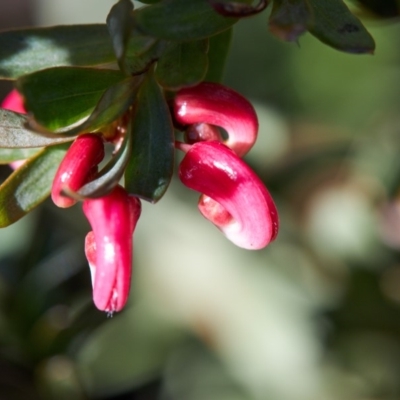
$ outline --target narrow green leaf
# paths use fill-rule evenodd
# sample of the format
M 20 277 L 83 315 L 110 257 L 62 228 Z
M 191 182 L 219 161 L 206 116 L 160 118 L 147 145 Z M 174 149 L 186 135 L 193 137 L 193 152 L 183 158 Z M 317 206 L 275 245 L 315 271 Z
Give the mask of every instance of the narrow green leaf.
M 134 11 L 134 16 L 138 29 L 144 33 L 159 38 L 175 41 L 187 41 L 203 39 L 221 32 L 227 29 L 234 24 L 238 20 L 236 18 L 224 17 L 218 14 L 212 7 L 207 0 L 165 0 L 152 6 L 147 7 L 143 7 Z
M 126 134 L 123 142 L 119 150 L 99 173 L 96 178 L 83 186 L 76 192 L 66 189 L 65 194 L 77 200 L 84 200 L 88 198 L 95 198 L 103 196 L 109 193 L 116 186 L 123 175 L 131 153 L 131 143 L 132 139 L 130 134 Z
M 231 28 L 217 35 L 213 36 L 209 39 L 208 64 L 208 70 L 204 80 L 211 82 L 221 82 L 223 77 L 225 67 L 229 51 L 232 38 L 233 29 Z
M 132 2 L 129 0 L 121 0 L 112 7 L 107 17 L 107 25 L 112 41 L 114 49 L 120 68 L 124 71 L 124 60 L 132 30 L 134 25 L 132 12 L 134 7 Z
M 320 0 L 307 0 L 312 12 L 313 17 L 308 26 L 308 30 L 321 41 L 339 50 L 351 53 L 373 53 L 375 48 L 375 44 L 374 40 L 358 18 L 353 15 L 342 0 L 331 0 L 323 2 Z
M 0 32 L 0 78 L 12 79 L 31 72 L 55 66 L 90 66 L 115 62 L 115 57 L 107 28 L 105 24 L 95 24 L 93 25 L 82 25 L 60 26 L 44 28 L 33 28 Z
M 208 39 L 195 41 L 175 43 L 171 44 L 170 48 L 160 59 L 157 64 L 156 77 L 160 85 L 169 90 L 178 90 L 182 87 L 196 85 L 202 81 L 207 71 L 208 63 L 207 50 L 208 52 Z
M 307 31 L 307 27 L 310 19 L 311 19 L 311 11 L 308 3 L 304 0 L 274 0 L 272 9 L 269 20 L 269 29 L 271 33 L 280 39 L 287 41 L 296 41 L 300 35 Z
M 17 149 L 14 149 L 0 148 L 0 164 L 7 164 L 14 161 L 23 160 L 29 158 L 33 156 L 37 153 L 43 149 L 41 148 Z
M 92 112 L 105 91 L 111 86 L 118 82 L 121 82 L 126 77 L 120 72 L 115 70 L 75 67 L 57 67 L 39 71 L 19 78 L 17 82 L 17 87 L 20 93 L 24 96 L 25 104 L 28 111 L 32 113 L 36 121 L 43 126 L 50 130 L 55 130 L 72 125 L 86 117 Z
M 38 154 L 30 159 L 21 167 L 12 173 L 9 177 L 0 187 L 0 227 L 5 227 L 15 222 L 31 211 L 48 197 L 50 193 L 53 180 L 59 164 L 62 160 L 68 147 L 66 144 L 46 148 Z
M 37 133 L 27 129 L 28 119 L 26 115 L 12 112 L 4 109 L 0 109 L 0 148 L 7 148 L 11 149 L 41 147 L 63 143 L 73 140 L 70 138 L 52 136 L 54 137 L 46 137 Z
M 33 119 L 29 120 L 29 125 L 36 131 L 45 136 L 52 138 L 56 137 L 67 138 L 71 138 L 83 132 L 94 132 L 108 125 L 116 120 L 124 114 L 133 103 L 136 97 L 138 89 L 142 80 L 141 76 L 126 78 L 124 81 L 119 82 L 107 89 L 99 101 L 91 115 L 81 124 L 63 129 L 56 132 L 51 132 L 39 124 Z
M 153 37 L 144 35 L 137 30 L 133 16 L 133 5 L 130 0 L 120 0 L 111 10 L 107 18 L 107 24 L 113 44 L 120 68 L 126 75 L 135 75 L 146 71 L 150 66 L 154 62 L 160 57 L 166 46 L 166 42 L 158 40 Z
M 128 128 L 129 132 L 132 136 L 132 154 L 125 173 L 125 187 L 129 192 L 153 203 L 157 202 L 164 194 L 170 182 L 173 172 L 174 146 L 173 127 L 168 107 L 163 94 L 153 76 L 149 75 L 143 84 L 138 95 L 138 99 L 135 112 Z

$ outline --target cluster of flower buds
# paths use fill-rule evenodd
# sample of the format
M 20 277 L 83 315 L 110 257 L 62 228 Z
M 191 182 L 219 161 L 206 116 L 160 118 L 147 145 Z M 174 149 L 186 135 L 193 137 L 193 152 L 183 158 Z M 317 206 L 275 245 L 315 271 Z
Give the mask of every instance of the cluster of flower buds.
M 179 167 L 179 176 L 184 185 L 200 193 L 199 209 L 203 216 L 219 228 L 234 244 L 247 249 L 262 249 L 276 237 L 278 229 L 278 217 L 276 207 L 265 185 L 241 158 L 251 149 L 257 137 L 258 121 L 252 105 L 242 96 L 230 89 L 215 83 L 203 83 L 177 92 L 173 105 L 173 118 L 176 124 L 185 131 L 184 141 L 175 141 L 175 147 L 186 153 Z M 138 197 L 128 193 L 119 183 L 104 195 L 83 198 L 83 211 L 92 228 L 85 239 L 85 253 L 91 270 L 94 304 L 100 309 L 110 314 L 123 308 L 128 298 L 131 278 L 132 252 L 132 237 L 141 212 L 141 203 Z M 51 193 L 51 198 L 56 205 L 63 208 L 73 206 L 79 198 L 79 190 L 96 178 L 99 164 L 104 156 L 104 135 L 98 132 L 80 134 L 70 146 L 54 177 Z M 3 103 L 3 107 L 18 112 L 25 112 L 21 96 L 13 90 Z M 227 135 L 225 139 L 220 128 L 224 129 Z
M 204 82 L 195 87 L 180 90 L 174 98 L 174 116 L 178 124 L 186 126 L 185 143 L 177 143 L 177 147 L 186 153 L 179 167 L 179 175 L 182 182 L 189 188 L 202 193 L 199 202 L 199 209 L 203 216 L 215 224 L 235 245 L 248 249 L 262 249 L 276 237 L 278 230 L 278 214 L 272 198 L 263 183 L 241 158 L 249 151 L 256 141 L 258 130 L 257 116 L 251 104 L 242 96 L 230 89 L 215 83 Z M 225 141 L 217 127 L 223 128 L 229 136 Z

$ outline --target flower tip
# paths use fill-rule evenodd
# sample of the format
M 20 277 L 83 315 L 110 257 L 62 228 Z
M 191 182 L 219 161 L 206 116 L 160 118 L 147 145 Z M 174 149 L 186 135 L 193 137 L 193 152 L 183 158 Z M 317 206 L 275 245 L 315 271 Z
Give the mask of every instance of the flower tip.
M 111 193 L 103 197 L 96 199 L 85 200 L 83 204 L 83 210 L 91 225 L 93 230 L 87 235 L 85 243 L 85 251 L 91 271 L 93 290 L 93 300 L 97 308 L 111 315 L 115 312 L 122 310 L 126 303 L 129 295 L 132 263 L 132 236 L 141 212 L 141 203 L 139 199 L 129 195 L 121 186 L 117 186 Z

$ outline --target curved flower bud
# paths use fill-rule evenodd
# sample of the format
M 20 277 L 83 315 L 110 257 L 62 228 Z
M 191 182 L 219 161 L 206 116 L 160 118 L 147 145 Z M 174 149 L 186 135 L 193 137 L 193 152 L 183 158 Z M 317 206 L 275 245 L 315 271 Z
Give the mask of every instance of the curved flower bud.
M 224 145 L 216 141 L 195 143 L 191 146 L 180 165 L 179 170 L 180 179 L 187 186 L 192 189 L 205 194 L 200 199 L 199 208 L 204 217 L 212 222 L 237 246 L 248 249 L 260 249 L 266 246 L 277 236 L 278 228 L 278 216 L 276 207 L 269 193 L 260 179 L 235 153 Z
M 51 196 L 54 203 L 59 207 L 65 208 L 74 205 L 77 201 L 62 194 L 63 189 L 67 188 L 76 191 L 91 179 L 97 171 L 97 166 L 104 157 L 104 145 L 101 136 L 94 134 L 84 134 L 77 137 L 68 150 L 56 173 L 52 187 Z
M 196 86 L 182 89 L 177 94 L 174 100 L 174 115 L 177 122 L 182 125 L 189 125 L 197 123 L 205 123 L 215 125 L 224 128 L 230 137 L 223 143 L 233 150 L 240 157 L 244 156 L 251 148 L 256 141 L 258 130 L 258 120 L 254 109 L 250 102 L 241 95 L 231 89 L 216 83 L 204 82 Z
M 130 286 L 132 265 L 132 236 L 141 212 L 141 204 L 139 199 L 129 195 L 122 186 L 117 186 L 111 193 L 101 198 L 83 201 L 83 210 L 92 227 L 93 231 L 88 233 L 85 243 L 85 252 L 91 269 L 93 289 L 93 299 L 97 308 L 111 314 L 123 308 L 128 298 Z
M 26 113 L 26 109 L 25 109 L 22 95 L 15 89 L 14 89 L 5 97 L 1 105 L 1 108 L 16 112 L 25 114 Z

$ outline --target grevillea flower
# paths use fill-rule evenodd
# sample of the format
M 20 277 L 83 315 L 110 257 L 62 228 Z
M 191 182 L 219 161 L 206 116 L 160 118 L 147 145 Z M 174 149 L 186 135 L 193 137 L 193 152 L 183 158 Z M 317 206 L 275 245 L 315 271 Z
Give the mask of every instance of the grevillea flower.
M 182 182 L 188 187 L 203 194 L 200 199 L 199 209 L 203 216 L 212 222 L 237 246 L 248 249 L 261 249 L 275 239 L 278 231 L 278 213 L 270 194 L 256 174 L 230 149 L 218 141 L 207 141 L 196 143 L 192 145 L 184 145 L 180 148 L 187 152 L 179 167 L 179 175 Z
M 239 94 L 231 89 L 217 83 L 203 82 L 196 86 L 182 89 L 176 95 L 174 101 L 174 116 L 176 121 L 182 125 L 190 125 L 198 123 L 205 123 L 215 125 L 224 128 L 229 136 L 224 143 L 241 157 L 249 151 L 256 141 L 258 130 L 258 121 L 257 116 L 253 107 L 249 101 Z
M 96 307 L 111 314 L 122 309 L 126 303 L 129 293 L 131 277 L 132 257 L 132 236 L 141 212 L 141 204 L 139 199 L 129 195 L 122 186 L 118 186 L 109 194 L 97 199 L 84 200 L 83 210 L 93 229 L 86 237 L 85 246 L 85 252 L 92 272 L 93 298 Z
M 67 189 L 77 191 L 94 176 L 97 171 L 97 167 L 104 156 L 104 146 L 102 136 L 95 134 L 84 134 L 77 137 L 68 150 L 56 173 L 52 187 L 51 196 L 54 203 L 59 207 L 66 208 L 75 204 L 77 201 L 64 195 L 62 190 Z

